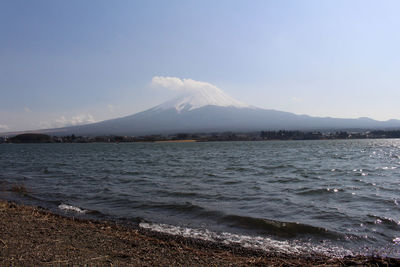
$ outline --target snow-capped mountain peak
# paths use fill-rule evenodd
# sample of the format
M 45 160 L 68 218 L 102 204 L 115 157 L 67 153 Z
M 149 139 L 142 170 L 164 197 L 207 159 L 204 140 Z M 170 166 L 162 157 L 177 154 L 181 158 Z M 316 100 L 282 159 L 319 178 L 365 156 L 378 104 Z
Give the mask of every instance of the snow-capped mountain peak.
M 156 109 L 169 109 L 173 108 L 180 112 L 193 110 L 205 106 L 211 105 L 215 106 L 228 107 L 245 108 L 250 106 L 235 99 L 231 97 L 225 93 L 220 89 L 215 87 L 206 87 L 204 88 L 199 88 L 197 89 L 182 95 L 174 99 L 168 101 L 156 107 Z

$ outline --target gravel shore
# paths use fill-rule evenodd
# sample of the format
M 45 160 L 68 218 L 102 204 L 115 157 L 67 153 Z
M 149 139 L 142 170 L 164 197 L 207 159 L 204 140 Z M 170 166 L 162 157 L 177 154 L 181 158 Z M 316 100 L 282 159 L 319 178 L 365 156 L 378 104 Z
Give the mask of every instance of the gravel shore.
M 400 266 L 400 260 L 386 258 L 384 259 L 369 257 L 330 258 L 322 255 L 297 255 L 274 254 L 237 247 L 157 233 L 148 231 L 138 228 L 123 226 L 112 222 L 76 219 L 58 215 L 41 208 L 21 205 L 10 202 L 0 200 L 0 266 L 342 266 L 346 265 L 357 266 Z

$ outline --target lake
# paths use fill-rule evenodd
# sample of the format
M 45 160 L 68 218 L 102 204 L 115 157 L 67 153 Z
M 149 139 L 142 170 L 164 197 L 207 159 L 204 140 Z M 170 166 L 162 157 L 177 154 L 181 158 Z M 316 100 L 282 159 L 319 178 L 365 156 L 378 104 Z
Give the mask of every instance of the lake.
M 237 243 L 247 247 L 296 253 L 305 251 L 335 255 L 346 255 L 354 253 L 387 255 L 400 257 L 400 140 L 394 139 L 379 140 L 348 140 L 180 143 L 137 143 L 43 144 L 0 144 L 0 194 L 2 198 L 45 207 L 53 211 L 71 216 L 78 216 L 114 220 L 137 224 L 141 227 L 163 232 L 227 243 Z M 13 193 L 9 190 L 16 185 L 23 185 L 27 190 L 27 194 Z

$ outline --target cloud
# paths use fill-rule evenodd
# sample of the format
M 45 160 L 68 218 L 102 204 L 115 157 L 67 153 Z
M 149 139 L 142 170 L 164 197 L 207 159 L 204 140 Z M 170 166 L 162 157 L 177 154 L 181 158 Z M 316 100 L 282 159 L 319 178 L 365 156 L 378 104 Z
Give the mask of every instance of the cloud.
M 218 87 L 212 84 L 206 82 L 198 81 L 190 79 L 182 79 L 175 77 L 170 77 L 156 76 L 152 78 L 152 83 L 151 81 L 152 86 L 165 88 L 174 91 L 186 92 L 190 92 L 204 90 L 221 91 Z
M 109 112 L 113 113 L 114 111 L 114 106 L 110 104 L 108 105 L 107 106 L 107 107 L 109 111 Z
M 65 116 L 61 116 L 61 117 L 53 121 L 49 122 L 41 122 L 40 125 L 43 128 L 54 128 L 72 126 L 87 124 L 97 122 L 91 114 L 81 114 L 74 116 L 71 118 L 66 118 Z
M 301 98 L 294 96 L 295 97 L 291 97 L 290 100 L 293 102 L 298 102 L 296 103 L 302 102 L 302 98 Z
M 7 125 L 1 124 L 0 125 L 0 130 L 9 130 L 9 127 Z

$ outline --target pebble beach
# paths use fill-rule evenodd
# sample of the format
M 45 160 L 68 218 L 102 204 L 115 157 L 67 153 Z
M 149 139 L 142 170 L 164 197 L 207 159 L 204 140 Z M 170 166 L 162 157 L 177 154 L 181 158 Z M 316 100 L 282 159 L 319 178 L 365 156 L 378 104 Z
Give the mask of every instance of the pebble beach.
M 0 201 L 0 266 L 7 266 L 349 266 L 399 266 L 400 260 L 391 258 L 380 258 L 361 256 L 356 257 L 332 258 L 321 255 L 287 255 L 280 253 L 267 253 L 260 251 L 210 242 L 153 232 L 136 227 L 121 225 L 115 222 L 78 219 L 71 217 L 66 217 L 52 213 L 40 207 L 28 206 L 7 201 Z

